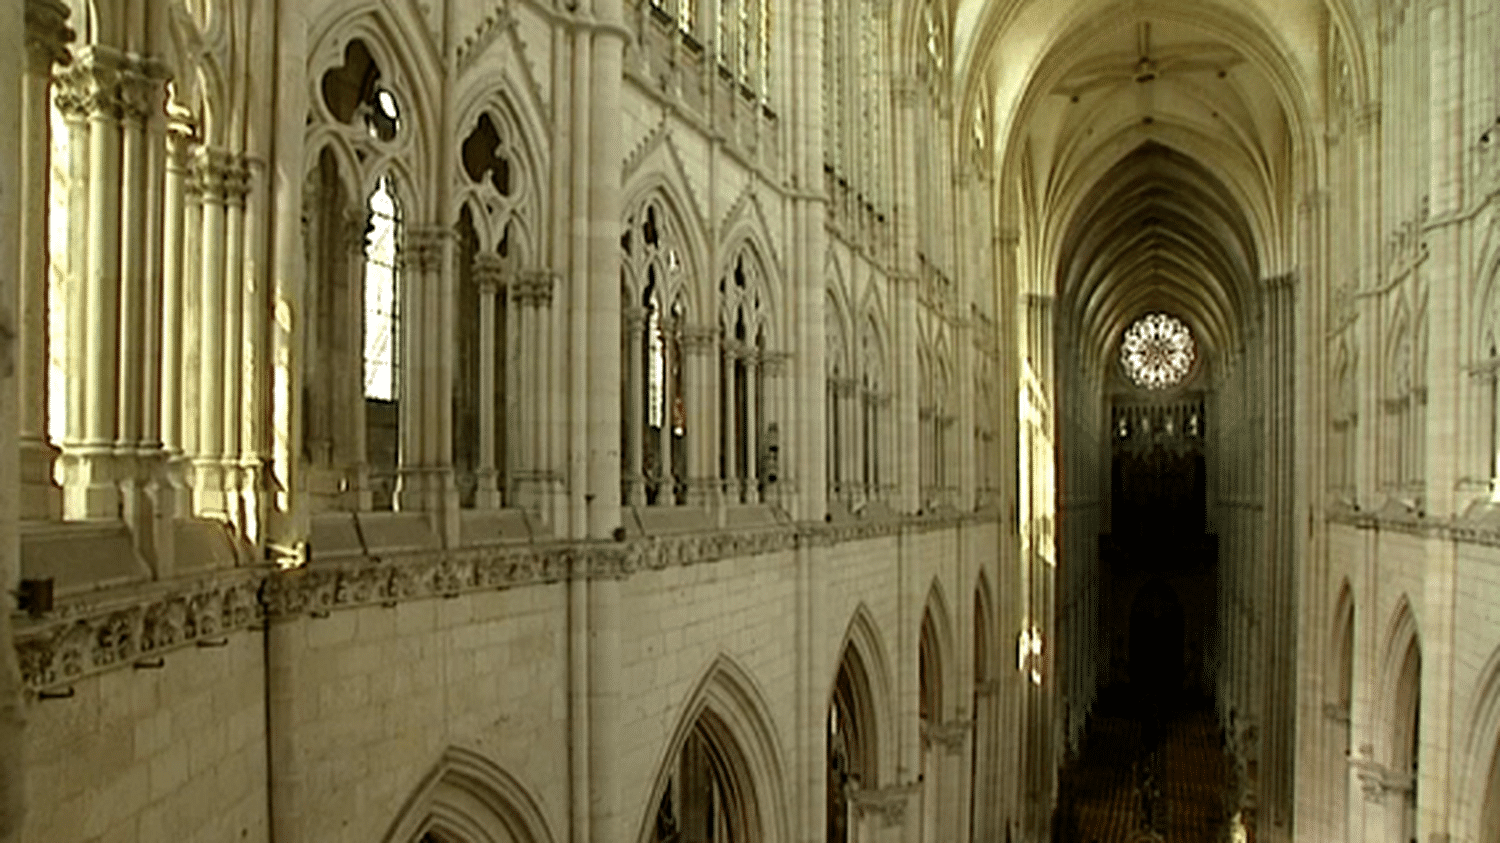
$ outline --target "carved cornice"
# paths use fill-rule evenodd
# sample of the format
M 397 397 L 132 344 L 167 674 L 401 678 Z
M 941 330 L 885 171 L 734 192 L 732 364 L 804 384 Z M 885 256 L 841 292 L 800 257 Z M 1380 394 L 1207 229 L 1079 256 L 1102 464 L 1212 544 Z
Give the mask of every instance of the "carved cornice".
M 263 623 L 338 610 L 445 597 L 578 579 L 625 579 L 637 573 L 789 551 L 802 547 L 825 547 L 898 535 L 952 529 L 963 523 L 992 523 L 998 519 L 992 512 L 965 515 L 907 516 L 833 523 L 804 523 L 738 530 L 644 537 L 630 542 L 554 543 L 479 547 L 321 560 L 295 570 L 241 569 L 181 584 L 154 584 L 68 600 L 43 619 L 13 615 L 23 682 L 32 693 L 62 686 L 188 645 L 220 645 L 226 636 Z
M 15 618 L 16 649 L 24 684 L 33 692 L 132 664 L 138 659 L 194 644 L 213 645 L 228 633 L 240 631 L 264 619 L 264 607 L 260 599 L 264 573 L 248 572 L 201 580 L 150 593 L 136 593 L 116 603 L 82 600 L 62 607 L 54 617 L 38 620 Z

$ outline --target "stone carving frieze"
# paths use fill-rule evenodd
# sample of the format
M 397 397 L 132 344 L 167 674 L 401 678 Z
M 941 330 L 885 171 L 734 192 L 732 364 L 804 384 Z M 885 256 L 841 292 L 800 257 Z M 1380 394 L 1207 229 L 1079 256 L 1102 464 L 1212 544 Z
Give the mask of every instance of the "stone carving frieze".
M 650 536 L 626 542 L 558 543 L 478 547 L 438 551 L 419 551 L 339 562 L 322 562 L 292 570 L 239 570 L 161 591 L 153 584 L 125 594 L 69 600 L 41 620 L 16 615 L 16 645 L 24 683 L 33 693 L 58 688 L 99 673 L 125 667 L 184 646 L 220 644 L 225 636 L 276 620 L 364 606 L 378 606 L 577 579 L 625 579 L 635 573 L 792 551 L 799 547 L 824 547 L 915 532 L 950 529 L 963 522 L 993 520 L 992 514 L 900 517 L 822 524 L 811 523 L 671 536 Z M 939 725 L 934 741 L 961 744 L 969 722 Z
M 56 613 L 65 617 L 16 621 L 17 654 L 24 683 L 34 691 L 60 685 L 184 645 L 204 642 L 262 621 L 265 613 L 258 593 L 263 583 L 257 576 L 241 574 L 237 577 L 208 580 L 165 593 L 141 596 L 136 602 L 113 606 L 82 606 Z

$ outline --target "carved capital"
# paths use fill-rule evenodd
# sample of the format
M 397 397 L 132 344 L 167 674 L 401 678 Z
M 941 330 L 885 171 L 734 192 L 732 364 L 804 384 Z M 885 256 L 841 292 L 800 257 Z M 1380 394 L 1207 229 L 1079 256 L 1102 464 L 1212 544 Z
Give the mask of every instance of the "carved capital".
M 634 339 L 644 324 L 645 318 L 645 309 L 638 305 L 628 304 L 622 308 L 622 317 L 627 334 Z
M 1286 291 L 1295 291 L 1298 281 L 1298 277 L 1296 271 L 1282 273 L 1266 278 L 1263 282 L 1268 290 L 1277 292 Z
M 121 71 L 119 79 L 119 97 L 122 115 L 125 119 L 140 123 L 165 114 L 166 94 L 165 84 L 166 76 L 164 68 L 153 63 L 134 63 Z
M 341 229 L 341 238 L 346 249 L 352 254 L 362 258 L 365 250 L 370 229 L 370 223 L 367 215 L 361 212 L 350 210 L 344 214 Z
M 856 395 L 860 384 L 857 378 L 830 378 L 829 381 L 836 397 L 843 398 L 850 398 Z
M 909 801 L 918 790 L 918 785 L 914 783 L 874 789 L 851 788 L 850 800 L 859 816 L 879 815 L 885 828 L 899 827 L 903 822 Z
M 223 150 L 204 148 L 199 153 L 189 169 L 196 188 L 206 200 L 223 202 L 228 201 L 235 202 L 242 201 L 250 189 L 250 171 L 244 157 Z M 363 249 L 363 234 L 359 248 Z M 361 216 L 362 227 L 365 222 Z
M 453 233 L 447 228 L 440 226 L 411 227 L 404 235 L 401 252 L 405 265 L 414 271 L 421 273 L 431 273 L 441 271 L 446 245 Z
M 483 252 L 475 256 L 471 270 L 472 276 L 482 296 L 491 296 L 505 289 L 508 281 L 508 271 L 502 258 L 497 255 L 487 252 Z
M 966 744 L 966 740 L 972 728 L 972 721 L 967 719 L 960 719 L 938 723 L 923 721 L 922 725 L 924 738 L 931 744 L 939 746 L 950 755 L 960 754 Z
M 914 75 L 900 73 L 891 75 L 891 86 L 892 94 L 898 106 L 907 107 L 915 107 L 918 103 L 925 86 L 922 80 Z
M 719 337 L 719 331 L 715 326 L 695 325 L 684 327 L 682 334 L 682 343 L 688 353 L 709 354 L 716 348 Z
M 48 74 L 53 65 L 67 65 L 72 61 L 67 45 L 75 39 L 75 32 L 68 26 L 69 8 L 59 0 L 26 0 L 24 12 L 29 71 L 36 74 Z
M 519 304 L 542 308 L 551 306 L 558 274 L 545 269 L 535 269 L 519 272 L 511 283 L 511 298 Z
M 77 121 L 98 117 L 118 119 L 123 111 L 120 92 L 120 72 L 118 64 L 97 50 L 91 50 L 54 77 L 54 102 L 65 119 Z
M 1323 707 L 1323 712 L 1326 718 L 1336 723 L 1347 725 L 1350 721 L 1350 714 L 1348 705 L 1335 702 L 1326 702 Z
M 791 355 L 787 352 L 778 352 L 766 352 L 761 355 L 761 362 L 764 375 L 769 378 L 780 378 L 786 375 Z

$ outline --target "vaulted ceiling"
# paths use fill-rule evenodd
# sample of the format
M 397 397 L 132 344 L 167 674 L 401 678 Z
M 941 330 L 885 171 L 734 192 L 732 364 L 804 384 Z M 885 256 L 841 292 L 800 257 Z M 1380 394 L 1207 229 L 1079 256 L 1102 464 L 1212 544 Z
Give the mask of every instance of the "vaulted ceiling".
M 1321 0 L 1123 0 L 961 0 L 955 10 L 955 60 L 962 107 L 988 106 L 996 116 L 994 155 L 1003 186 L 1002 224 L 1020 236 L 1025 259 L 1022 282 L 1032 292 L 1057 295 L 1058 313 L 1095 364 L 1110 358 L 1124 326 L 1149 310 L 1167 310 L 1189 322 L 1210 355 L 1240 347 L 1260 279 L 1294 266 L 1295 208 L 1313 165 L 1309 142 L 1318 109 L 1319 60 L 1327 21 Z

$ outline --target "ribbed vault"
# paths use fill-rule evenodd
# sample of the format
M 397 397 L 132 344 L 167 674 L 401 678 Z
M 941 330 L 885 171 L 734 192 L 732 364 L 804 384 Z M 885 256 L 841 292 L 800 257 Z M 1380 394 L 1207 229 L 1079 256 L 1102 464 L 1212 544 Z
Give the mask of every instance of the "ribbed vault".
M 1097 372 L 1112 356 L 1123 328 L 1145 312 L 1163 309 L 1187 321 L 1208 357 L 1238 346 L 1258 275 L 1252 229 L 1224 184 L 1198 162 L 1159 143 L 1146 142 L 1121 160 L 1098 181 L 1069 225 L 1060 253 L 1058 277 L 1059 317 L 1072 329 L 1080 358 Z

